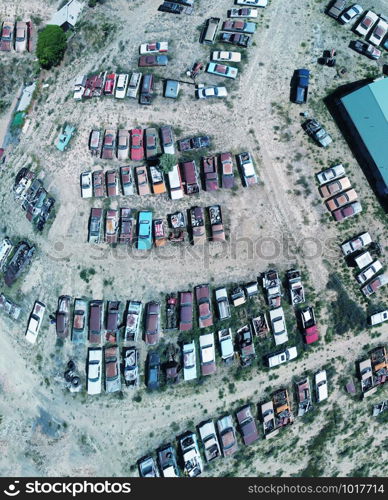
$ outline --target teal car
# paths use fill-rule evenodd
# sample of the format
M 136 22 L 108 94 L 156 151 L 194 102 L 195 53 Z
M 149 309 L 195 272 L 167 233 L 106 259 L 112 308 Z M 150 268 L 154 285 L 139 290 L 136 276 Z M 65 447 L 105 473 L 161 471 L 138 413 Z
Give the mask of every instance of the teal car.
M 138 230 L 137 249 L 142 250 L 150 250 L 152 247 L 152 212 L 148 211 L 140 211 L 138 215 Z
M 236 78 L 238 73 L 238 69 L 234 67 L 214 62 L 210 62 L 207 67 L 206 71 L 209 73 L 229 78 L 234 79 Z

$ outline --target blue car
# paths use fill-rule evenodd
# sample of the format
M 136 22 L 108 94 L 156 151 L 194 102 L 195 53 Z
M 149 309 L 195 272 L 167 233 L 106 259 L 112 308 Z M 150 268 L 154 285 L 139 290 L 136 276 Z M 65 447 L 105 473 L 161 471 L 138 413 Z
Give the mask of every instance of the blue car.
M 295 71 L 294 78 L 294 91 L 293 102 L 298 104 L 302 104 L 306 102 L 307 98 L 309 82 L 309 75 L 310 73 L 308 69 L 300 69 Z
M 138 230 L 137 249 L 142 250 L 150 250 L 152 247 L 152 212 L 148 211 L 140 211 L 138 215 Z

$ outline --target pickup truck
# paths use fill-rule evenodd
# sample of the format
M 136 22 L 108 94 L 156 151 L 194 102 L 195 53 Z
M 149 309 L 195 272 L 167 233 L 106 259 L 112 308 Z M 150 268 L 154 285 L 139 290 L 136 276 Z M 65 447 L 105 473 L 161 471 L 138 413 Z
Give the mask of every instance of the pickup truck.
M 183 175 L 186 194 L 190 195 L 198 193 L 200 189 L 198 179 L 198 175 L 196 165 L 194 160 L 187 161 L 182 164 L 182 169 Z
M 203 170 L 204 174 L 205 186 L 206 191 L 213 191 L 218 190 L 219 185 L 218 178 L 218 160 L 217 156 L 202 157 Z
M 204 211 L 202 207 L 192 207 L 190 210 L 190 218 L 192 233 L 192 241 L 193 245 L 206 242 L 205 220 Z
M 219 319 L 224 320 L 230 318 L 231 316 L 230 308 L 229 303 L 228 296 L 226 288 L 222 287 L 215 290 L 215 295 L 217 306 Z
M 221 205 L 213 205 L 208 208 L 211 227 L 211 235 L 212 241 L 225 241 L 225 235 L 222 218 Z
M 330 145 L 332 141 L 332 139 L 323 126 L 315 119 L 308 120 L 302 125 L 308 135 L 314 139 L 317 143 L 323 147 L 326 147 Z
M 212 420 L 208 420 L 203 422 L 198 426 L 198 430 L 201 438 L 204 450 L 206 461 L 210 462 L 220 456 L 221 452 L 220 447 L 215 428 L 214 422 Z
M 294 359 L 297 357 L 297 347 L 292 347 L 285 349 L 286 350 L 271 354 L 270 353 L 267 357 L 268 366 L 271 368 L 279 365 Z
M 183 152 L 206 148 L 210 147 L 211 143 L 210 141 L 210 137 L 206 136 L 194 136 L 196 137 L 191 137 L 184 139 L 179 140 L 178 143 L 178 147 L 179 151 Z
M 103 210 L 100 208 L 92 208 L 91 211 L 89 227 L 89 235 L 88 239 L 89 243 L 99 243 L 101 238 L 102 218 L 103 214 Z
M 337 20 L 345 8 L 347 1 L 348 0 L 334 0 L 336 1 L 332 2 L 330 7 L 327 11 L 327 15 Z
M 44 314 L 46 309 L 46 305 L 41 302 L 35 301 L 33 309 L 29 318 L 25 336 L 26 340 L 33 345 L 36 341 L 42 322 Z
M 234 350 L 232 334 L 230 328 L 226 328 L 218 331 L 218 337 L 219 341 L 222 360 L 227 364 L 233 363 L 234 359 Z
M 142 306 L 142 302 L 138 301 L 130 300 L 128 306 L 125 325 L 125 329 L 124 340 L 127 341 L 137 341 L 139 333 L 141 321 Z

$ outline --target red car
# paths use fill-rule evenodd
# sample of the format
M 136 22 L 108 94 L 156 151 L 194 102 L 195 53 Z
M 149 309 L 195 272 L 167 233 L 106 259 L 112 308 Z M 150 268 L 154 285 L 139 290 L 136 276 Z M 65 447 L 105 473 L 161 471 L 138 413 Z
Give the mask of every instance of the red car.
M 179 302 L 180 306 L 179 313 L 179 330 L 184 331 L 191 330 L 193 326 L 192 322 L 193 312 L 193 305 L 192 292 L 189 291 L 185 292 L 180 292 L 179 297 Z
M 319 340 L 319 333 L 318 328 L 316 323 L 314 311 L 312 307 L 308 307 L 300 310 L 303 332 L 305 337 L 305 341 L 307 344 L 311 344 Z
M 131 155 L 131 160 L 136 161 L 142 161 L 144 158 L 143 136 L 143 132 L 142 129 L 132 129 L 131 132 L 131 150 L 130 157 Z
M 233 162 L 231 153 L 227 152 L 220 155 L 221 168 L 222 182 L 222 187 L 228 189 L 233 188 L 234 184 L 234 179 Z
M 118 172 L 115 170 L 110 170 L 106 172 L 106 177 L 107 193 L 109 197 L 119 196 L 119 179 Z
M 104 172 L 101 170 L 97 170 L 99 171 L 94 171 L 92 176 L 93 180 L 93 193 L 94 197 L 102 197 L 106 194 L 105 193 Z
M 166 55 L 144 55 L 139 58 L 139 62 L 138 63 L 139 67 L 145 67 L 162 66 L 166 66 L 168 63 L 168 56 Z
M 353 216 L 361 212 L 362 208 L 360 203 L 356 201 L 343 207 L 333 211 L 332 214 L 335 220 L 337 221 L 341 221 L 345 219 Z
M 108 74 L 106 77 L 104 87 L 104 94 L 107 95 L 113 95 L 116 81 L 116 74 L 112 73 L 113 74 Z
M 210 289 L 208 284 L 203 284 L 195 287 L 196 300 L 198 307 L 199 327 L 204 328 L 209 327 L 213 325 L 213 320 L 211 307 L 210 296 Z
M 158 343 L 160 338 L 160 303 L 152 301 L 147 304 L 146 311 L 145 334 L 145 340 L 146 344 L 150 345 L 154 345 Z
M 113 159 L 115 151 L 115 145 L 116 141 L 115 137 L 116 135 L 116 131 L 112 129 L 107 129 L 105 132 L 102 148 L 101 154 L 101 158 L 104 159 Z

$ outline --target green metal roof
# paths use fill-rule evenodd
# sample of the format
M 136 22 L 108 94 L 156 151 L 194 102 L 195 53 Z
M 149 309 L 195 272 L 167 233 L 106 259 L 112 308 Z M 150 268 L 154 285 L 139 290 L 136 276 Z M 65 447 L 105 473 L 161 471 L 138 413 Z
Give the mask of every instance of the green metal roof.
M 341 100 L 347 112 L 351 118 L 366 147 L 378 168 L 385 182 L 388 187 L 388 78 L 384 78 L 376 81 L 359 89 L 344 97 Z

